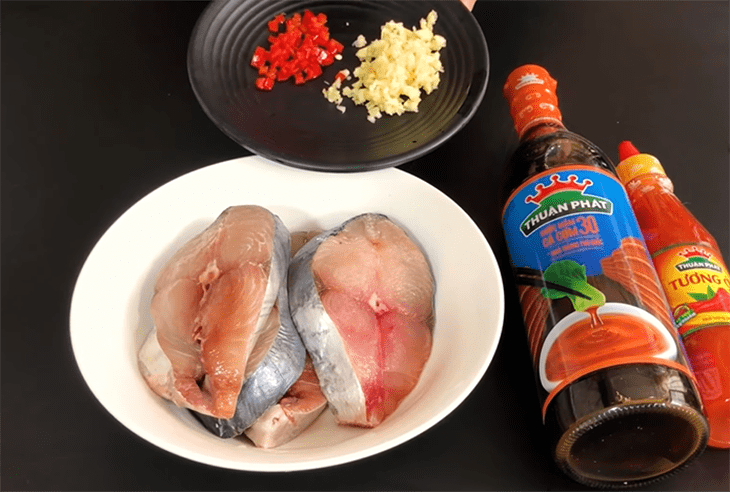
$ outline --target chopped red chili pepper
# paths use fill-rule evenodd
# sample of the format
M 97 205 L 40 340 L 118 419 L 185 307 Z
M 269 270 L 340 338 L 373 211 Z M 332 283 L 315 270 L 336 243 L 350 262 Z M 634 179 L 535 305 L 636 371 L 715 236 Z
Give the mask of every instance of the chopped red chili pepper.
M 274 79 L 266 77 L 260 77 L 256 79 L 255 84 L 258 89 L 266 91 L 270 91 L 273 87 L 274 83 Z
M 275 81 L 285 81 L 293 76 L 295 84 L 300 85 L 309 80 L 319 77 L 322 73 L 321 67 L 333 64 L 335 57 L 343 51 L 344 46 L 332 38 L 326 25 L 327 17 L 322 13 L 314 15 L 310 10 L 305 10 L 303 15 L 296 13 L 286 20 L 284 14 L 279 14 L 266 24 L 272 34 L 267 39 L 270 44 L 268 51 L 260 46 L 256 47 L 250 65 L 258 70 L 259 75 L 254 85 L 261 90 L 272 90 Z M 285 27 L 285 32 L 279 32 L 282 23 Z
M 268 22 L 268 27 L 269 31 L 274 32 L 274 33 L 278 31 L 280 24 L 284 22 L 285 18 L 283 13 L 276 15 L 271 21 Z
M 259 68 L 264 65 L 267 60 L 268 53 L 265 49 L 261 47 L 257 47 L 254 52 L 253 59 L 252 57 L 251 65 L 255 68 Z
M 349 70 L 340 70 L 335 76 L 335 81 L 343 82 L 347 77 L 349 74 Z
M 302 22 L 306 25 L 311 24 L 313 20 L 315 18 L 314 14 L 310 11 L 309 10 L 305 10 Z
M 344 48 L 342 44 L 337 41 L 333 39 L 328 39 L 327 45 L 327 49 L 329 53 L 336 54 L 341 53 Z

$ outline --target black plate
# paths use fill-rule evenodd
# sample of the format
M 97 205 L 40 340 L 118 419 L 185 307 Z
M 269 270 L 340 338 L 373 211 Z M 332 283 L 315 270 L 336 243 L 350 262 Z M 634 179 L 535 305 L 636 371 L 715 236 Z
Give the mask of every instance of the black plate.
M 333 1 L 229 0 L 212 2 L 202 14 L 193 32 L 188 54 L 188 70 L 193 89 L 205 112 L 222 131 L 239 144 L 257 154 L 284 164 L 307 169 L 344 172 L 373 170 L 399 165 L 430 152 L 462 128 L 476 111 L 486 91 L 489 69 L 488 49 L 481 28 L 472 15 L 459 1 Z M 438 18 L 433 31 L 446 39 L 447 45 L 440 52 L 444 68 L 438 88 L 429 95 L 423 94 L 418 113 L 405 113 L 400 116 L 385 115 L 374 123 L 369 123 L 365 106 L 357 106 L 347 97 L 343 103 L 348 110 L 343 114 L 323 97 L 322 91 L 340 69 L 352 70 L 359 65 L 352 42 L 362 33 L 369 42 L 380 37 L 380 27 L 388 21 L 394 20 L 409 28 L 415 26 L 432 10 L 436 10 Z M 331 36 L 345 45 L 342 59 L 325 68 L 323 75 L 301 86 L 295 86 L 291 80 L 276 84 L 271 92 L 258 91 L 254 85 L 258 72 L 249 65 L 255 46 L 267 47 L 267 22 L 280 12 L 290 15 L 306 9 L 327 14 Z

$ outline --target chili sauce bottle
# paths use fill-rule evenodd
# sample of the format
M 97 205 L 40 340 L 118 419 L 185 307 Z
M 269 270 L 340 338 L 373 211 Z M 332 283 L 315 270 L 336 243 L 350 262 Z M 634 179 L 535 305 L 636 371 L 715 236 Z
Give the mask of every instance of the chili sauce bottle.
M 592 143 L 564 127 L 555 92 L 557 84 L 542 66 L 524 65 L 510 74 L 503 89 L 520 141 L 509 162 L 503 185 L 502 222 L 520 300 L 542 408 L 542 417 L 551 441 L 553 456 L 560 469 L 575 480 L 593 487 L 624 488 L 650 483 L 680 469 L 705 449 L 709 429 L 695 383 L 670 315 L 669 308 L 626 193 L 609 158 Z
M 674 321 L 685 347 L 688 358 L 695 375 L 710 427 L 709 446 L 730 449 L 730 277 L 716 241 L 674 194 L 673 185 L 660 163 L 654 156 L 640 153 L 628 140 L 619 146 L 620 162 L 617 167 L 618 175 L 624 184 L 656 269 L 670 305 Z

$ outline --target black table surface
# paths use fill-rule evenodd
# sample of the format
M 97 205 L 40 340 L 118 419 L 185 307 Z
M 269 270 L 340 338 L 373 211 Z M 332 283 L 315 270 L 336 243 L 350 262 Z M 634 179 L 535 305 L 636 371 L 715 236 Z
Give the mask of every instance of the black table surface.
M 414 490 L 585 490 L 561 474 L 550 459 L 539 418 L 536 390 L 500 225 L 497 189 L 507 159 L 517 142 L 501 88 L 509 71 L 526 62 L 544 65 L 558 81 L 558 94 L 566 126 L 590 139 L 616 159 L 618 142 L 630 138 L 640 149 L 658 155 L 675 184 L 677 194 L 716 238 L 725 257 L 729 258 L 728 2 L 493 2 L 479 0 L 473 12 L 484 32 L 492 61 L 488 91 L 474 118 L 444 146 L 399 168 L 434 185 L 460 205 L 482 230 L 502 267 L 507 302 L 503 333 L 495 358 L 481 382 L 463 403 L 440 423 L 408 442 L 373 457 L 326 469 L 287 473 L 238 472 L 192 462 L 151 445 L 118 423 L 93 396 L 78 371 L 69 340 L 69 307 L 75 280 L 90 250 L 115 219 L 146 194 L 185 172 L 248 154 L 214 126 L 201 109 L 191 89 L 186 70 L 186 50 L 192 29 L 206 2 L 0 2 L 2 25 L 2 456 L 1 482 L 3 490 L 178 490 L 393 489 Z M 728 490 L 729 451 L 709 448 L 685 470 L 644 490 Z

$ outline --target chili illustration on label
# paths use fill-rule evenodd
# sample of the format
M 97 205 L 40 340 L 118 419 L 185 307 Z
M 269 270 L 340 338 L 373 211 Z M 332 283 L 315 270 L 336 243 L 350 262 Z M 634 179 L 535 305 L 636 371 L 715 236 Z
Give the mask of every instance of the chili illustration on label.
M 659 275 L 665 286 L 665 291 L 670 304 L 675 324 L 679 330 L 680 335 L 684 337 L 702 328 L 724 324 L 730 324 L 730 276 L 721 261 L 717 261 L 718 255 L 709 248 L 695 245 L 689 246 L 680 245 L 659 252 L 654 259 Z

